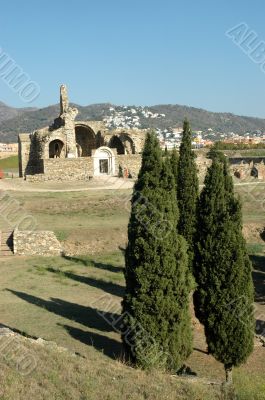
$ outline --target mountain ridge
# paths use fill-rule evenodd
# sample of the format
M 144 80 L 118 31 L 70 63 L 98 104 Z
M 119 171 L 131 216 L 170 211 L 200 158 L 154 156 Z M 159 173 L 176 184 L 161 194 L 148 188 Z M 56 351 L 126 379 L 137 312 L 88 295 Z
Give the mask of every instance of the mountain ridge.
M 187 117 L 191 124 L 193 130 L 199 130 L 206 132 L 209 128 L 218 134 L 233 132 L 239 134 L 244 134 L 248 133 L 253 134 L 256 132 L 265 133 L 265 119 L 261 118 L 245 116 L 239 116 L 229 112 L 224 113 L 208 111 L 204 109 L 190 106 L 174 104 L 161 104 L 150 106 L 120 106 L 109 103 L 97 103 L 84 106 L 72 104 L 80 110 L 76 120 L 102 120 L 106 118 L 110 119 L 121 115 L 125 118 L 133 112 L 137 117 L 139 122 L 137 128 L 150 128 L 163 130 L 169 127 L 178 127 L 182 125 L 183 120 Z M 50 125 L 59 113 L 59 104 L 56 104 L 41 108 L 13 108 L 0 101 L 0 141 L 9 142 L 13 142 L 17 140 L 17 134 L 24 132 L 31 132 L 37 129 Z M 151 115 L 159 114 L 159 118 Z

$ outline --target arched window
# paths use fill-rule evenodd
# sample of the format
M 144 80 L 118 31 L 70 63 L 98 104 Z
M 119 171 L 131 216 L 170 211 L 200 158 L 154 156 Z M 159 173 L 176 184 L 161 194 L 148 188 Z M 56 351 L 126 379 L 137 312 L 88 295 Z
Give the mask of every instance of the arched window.
M 63 150 L 64 144 L 61 140 L 57 139 L 55 139 L 49 143 L 49 158 L 60 158 L 63 154 Z

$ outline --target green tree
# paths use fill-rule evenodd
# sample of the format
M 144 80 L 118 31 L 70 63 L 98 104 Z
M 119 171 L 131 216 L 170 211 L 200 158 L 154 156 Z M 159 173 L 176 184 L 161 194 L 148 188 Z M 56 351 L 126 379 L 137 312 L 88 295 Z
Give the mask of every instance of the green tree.
M 180 234 L 184 236 L 188 244 L 189 263 L 190 269 L 192 269 L 193 251 L 193 244 L 196 227 L 196 210 L 198 198 L 198 183 L 197 170 L 194 153 L 191 146 L 192 138 L 191 130 L 188 121 L 185 119 L 183 126 L 183 134 L 179 154 L 177 188 L 177 195 L 179 211 L 179 216 L 178 229 Z
M 194 296 L 195 312 L 200 321 L 204 325 L 209 354 L 213 355 L 216 359 L 224 364 L 227 382 L 232 383 L 232 368 L 239 365 L 245 361 L 253 349 L 253 336 L 254 332 L 253 313 L 253 285 L 251 273 L 252 267 L 247 253 L 245 241 L 242 234 L 242 215 L 240 202 L 234 196 L 232 179 L 229 173 L 227 164 L 222 155 L 218 155 L 213 158 L 213 164 L 208 170 L 205 180 L 205 185 L 200 197 L 198 209 L 198 219 L 195 251 L 194 268 L 195 276 L 198 286 Z
M 125 267 L 126 292 L 123 301 L 123 329 L 122 338 L 126 353 L 135 364 L 142 368 L 154 368 L 179 369 L 192 350 L 192 337 L 189 310 L 189 297 L 191 289 L 191 280 L 188 268 L 187 247 L 185 241 L 177 232 L 178 209 L 175 199 L 175 180 L 172 173 L 170 162 L 167 157 L 163 163 L 158 141 L 153 134 L 148 134 L 143 153 L 142 166 L 134 190 L 132 198 L 132 209 L 128 229 L 128 244 L 125 255 Z
M 172 169 L 173 177 L 174 175 L 176 183 L 177 185 L 178 175 L 178 166 L 179 158 L 178 153 L 176 149 L 177 148 L 174 148 L 171 154 L 170 160 Z

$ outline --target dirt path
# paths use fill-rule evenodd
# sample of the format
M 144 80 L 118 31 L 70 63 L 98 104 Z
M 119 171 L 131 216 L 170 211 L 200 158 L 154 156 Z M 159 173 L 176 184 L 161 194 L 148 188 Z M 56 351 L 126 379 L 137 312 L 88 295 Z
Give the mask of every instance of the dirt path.
M 70 182 L 51 182 L 31 183 L 24 180 L 20 178 L 0 180 L 0 190 L 9 191 L 36 192 L 75 192 L 95 190 L 115 190 L 130 189 L 134 186 L 134 181 L 126 179 L 111 177 L 94 179 L 90 181 Z
M 0 180 L 0 190 L 9 191 L 34 192 L 75 192 L 97 190 L 116 190 L 129 189 L 133 188 L 134 180 L 129 179 L 125 179 L 114 177 L 102 177 L 100 178 L 95 178 L 90 181 L 62 182 L 46 182 L 34 183 L 28 182 L 20 178 Z M 241 183 L 235 183 L 235 186 L 254 186 L 261 185 L 265 186 L 265 182 L 243 182 Z M 204 187 L 200 184 L 200 188 Z

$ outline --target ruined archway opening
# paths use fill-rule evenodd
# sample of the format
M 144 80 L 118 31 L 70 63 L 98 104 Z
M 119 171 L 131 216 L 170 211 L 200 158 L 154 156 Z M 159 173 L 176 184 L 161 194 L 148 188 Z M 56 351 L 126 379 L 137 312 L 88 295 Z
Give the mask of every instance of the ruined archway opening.
M 63 152 L 64 144 L 61 140 L 57 139 L 52 141 L 49 143 L 49 158 L 59 158 L 62 156 Z
M 77 152 L 77 157 L 88 157 L 92 155 L 92 150 L 97 148 L 96 142 L 96 138 L 94 133 L 89 127 L 81 126 L 76 126 L 75 129 L 75 133 Z
M 125 154 L 125 150 L 124 146 L 122 142 L 118 136 L 113 136 L 110 141 L 109 143 L 109 147 L 113 149 L 116 149 L 118 155 L 120 155 Z
M 125 135 L 120 136 L 120 138 L 125 150 L 125 154 L 135 154 L 135 146 L 133 141 L 130 137 L 125 134 Z
M 257 168 L 254 167 L 252 168 L 250 173 L 251 177 L 258 178 L 258 172 Z

